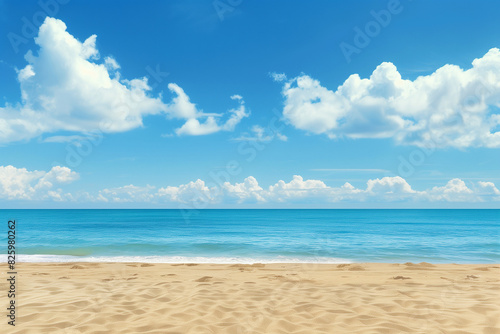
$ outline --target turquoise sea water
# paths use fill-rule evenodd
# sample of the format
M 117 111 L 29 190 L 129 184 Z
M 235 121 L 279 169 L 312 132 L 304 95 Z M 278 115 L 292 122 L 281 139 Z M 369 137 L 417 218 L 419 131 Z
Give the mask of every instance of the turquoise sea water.
M 1 210 L 0 215 L 6 224 L 9 219 L 16 220 L 17 250 L 22 261 L 118 261 L 244 263 L 263 262 L 396 262 L 473 263 L 500 263 L 500 210 L 147 210 Z M 5 228 L 2 244 L 7 244 L 7 233 Z

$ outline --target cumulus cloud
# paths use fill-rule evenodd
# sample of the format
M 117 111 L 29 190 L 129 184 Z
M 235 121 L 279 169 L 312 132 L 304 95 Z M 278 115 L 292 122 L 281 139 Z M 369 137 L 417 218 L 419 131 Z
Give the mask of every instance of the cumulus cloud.
M 207 134 L 219 131 L 232 131 L 241 119 L 247 116 L 242 98 L 237 96 L 240 106 L 229 111 L 229 118 L 224 124 L 218 124 L 215 119 L 219 114 L 208 116 L 197 110 L 182 89 L 177 84 L 169 84 L 169 89 L 177 95 L 169 104 L 164 103 L 161 96 L 151 96 L 151 88 L 146 77 L 130 79 L 121 79 L 118 61 L 109 55 L 102 60 L 96 45 L 97 36 L 93 35 L 81 42 L 68 32 L 66 24 L 60 20 L 47 17 L 39 29 L 38 36 L 34 39 L 38 49 L 35 53 L 30 50 L 25 57 L 28 64 L 18 71 L 17 78 L 20 84 L 22 100 L 18 104 L 0 107 L 0 143 L 27 140 L 45 133 L 53 133 L 59 131 L 85 133 L 99 131 L 105 133 L 128 131 L 143 125 L 143 118 L 149 115 L 166 114 L 171 118 L 179 118 L 187 120 L 186 125 L 177 131 L 181 134 Z M 202 124 L 198 119 L 207 118 Z
M 384 177 L 381 179 L 377 179 L 367 181 L 366 195 L 371 196 L 381 196 L 385 199 L 396 200 L 401 200 L 405 199 L 410 198 L 418 193 L 414 190 L 413 190 L 406 180 L 399 176 L 394 177 Z
M 113 188 L 105 188 L 93 194 L 77 192 L 72 194 L 63 190 L 64 185 L 73 182 L 79 178 L 78 174 L 66 167 L 55 166 L 47 172 L 9 166 L 0 166 L 0 200 L 39 200 L 116 203 L 148 203 L 182 205 L 194 208 L 201 208 L 221 204 L 280 204 L 287 203 L 310 204 L 324 204 L 344 202 L 377 202 L 381 203 L 412 202 L 426 203 L 437 202 L 459 202 L 463 203 L 484 202 L 500 202 L 500 191 L 493 182 L 484 181 L 467 183 L 457 177 L 443 185 L 424 190 L 414 190 L 406 180 L 398 176 L 367 180 L 365 187 L 357 188 L 348 182 L 338 187 L 329 186 L 323 180 L 307 179 L 295 174 L 290 181 L 280 180 L 266 187 L 260 185 L 255 177 L 249 176 L 240 183 L 225 182 L 220 184 L 206 182 L 200 179 L 176 186 L 157 187 L 152 185 L 138 186 L 132 184 Z
M 478 181 L 476 192 L 486 201 L 490 200 L 495 201 L 500 201 L 500 190 L 496 187 L 494 183 L 490 182 L 486 182 L 480 181 L 479 183 Z
M 398 176 L 367 180 L 365 188 L 356 188 L 348 182 L 339 187 L 330 187 L 320 180 L 306 179 L 299 175 L 294 175 L 292 179 L 288 182 L 281 180 L 267 187 L 262 187 L 254 177 L 250 176 L 240 183 L 225 182 L 218 186 L 208 186 L 204 181 L 199 179 L 179 186 L 170 186 L 157 189 L 150 186 L 146 188 L 135 187 L 131 185 L 112 191 L 108 190 L 100 192 L 94 200 L 108 202 L 121 202 L 130 199 L 134 199 L 140 202 L 174 203 L 186 205 L 196 208 L 220 204 L 246 204 L 278 203 L 323 204 L 343 202 L 378 202 L 383 203 L 406 202 L 418 202 L 422 203 L 439 202 L 487 202 L 500 201 L 500 192 L 492 182 L 480 182 L 471 184 L 473 189 L 469 188 L 462 179 L 453 179 L 443 186 L 437 186 L 427 190 L 419 191 L 412 188 L 407 181 Z M 122 194 L 123 188 L 127 189 L 126 194 Z
M 471 197 L 470 195 L 474 192 L 468 188 L 463 180 L 456 178 L 449 181 L 445 186 L 432 188 L 429 192 L 429 197 L 435 200 L 445 200 L 451 202 L 460 202 L 467 201 Z
M 215 202 L 215 197 L 214 192 L 216 192 L 216 189 L 211 189 L 205 185 L 205 182 L 199 179 L 194 182 L 192 181 L 187 184 L 182 185 L 178 186 L 170 186 L 159 189 L 157 193 L 158 196 L 168 202 L 174 202 L 187 204 L 190 203 L 210 203 Z
M 250 115 L 246 111 L 243 98 L 239 95 L 232 95 L 230 99 L 238 101 L 239 106 L 228 111 L 229 117 L 225 122 L 221 123 L 217 121 L 217 118 L 222 118 L 222 114 L 206 114 L 196 108 L 196 105 L 190 102 L 189 98 L 180 87 L 174 84 L 170 84 L 169 89 L 177 95 L 168 106 L 167 111 L 170 113 L 171 117 L 186 119 L 186 122 L 179 128 L 175 130 L 177 135 L 204 135 L 222 131 L 233 131 L 238 123 L 244 118 Z M 204 119 L 204 121 L 200 123 L 200 119 Z
M 329 195 L 327 191 L 329 189 L 324 182 L 317 180 L 304 180 L 302 176 L 294 175 L 292 179 L 289 183 L 285 183 L 282 179 L 275 184 L 270 186 L 268 190 L 265 192 L 265 196 L 268 200 L 272 200 L 280 202 L 284 202 L 288 200 L 295 200 L 307 198 L 313 198 L 324 197 Z
M 70 183 L 78 179 L 80 175 L 66 167 L 56 166 L 52 168 L 49 172 L 41 171 L 30 171 L 25 168 L 19 168 L 9 165 L 7 166 L 0 166 L 0 198 L 10 200 L 43 200 L 50 199 L 58 201 L 72 199 L 71 195 L 63 192 L 60 188 L 54 188 L 60 185 Z
M 229 182 L 225 182 L 222 187 L 223 188 L 225 197 L 229 199 L 236 199 L 237 203 L 250 202 L 265 202 L 266 200 L 262 193 L 263 189 L 259 185 L 257 180 L 253 176 L 249 176 L 241 183 L 236 183 L 233 185 Z
M 478 183 L 478 187 L 480 190 L 482 194 L 491 195 L 500 195 L 500 190 L 497 188 L 496 187 L 494 183 L 490 182 L 485 182 L 481 181 L 479 182 Z
M 392 138 L 399 144 L 408 144 L 429 147 L 485 147 L 496 148 L 500 147 L 500 116 L 497 109 L 500 105 L 500 50 L 494 47 L 482 57 L 474 60 L 470 69 L 464 70 L 454 65 L 445 65 L 429 75 L 419 77 L 414 80 L 403 79 L 395 65 L 389 62 L 382 63 L 373 72 L 369 78 L 362 78 L 357 74 L 352 75 L 334 91 L 322 86 L 319 81 L 306 75 L 302 75 L 286 82 L 282 91 L 285 101 L 283 117 L 295 127 L 316 134 L 325 134 L 331 138 L 347 137 L 352 138 Z
M 0 108 L 0 141 L 4 142 L 30 138 L 46 132 L 64 131 L 87 132 L 98 130 L 105 132 L 126 131 L 142 125 L 142 116 L 159 113 L 165 108 L 160 99 L 148 96 L 149 86 L 146 78 L 120 81 L 116 77 L 111 79 L 109 71 L 120 68 L 115 60 L 109 57 L 102 63 L 98 62 L 100 56 L 96 46 L 96 35 L 92 35 L 82 43 L 66 31 L 67 27 L 61 20 L 47 18 L 41 26 L 34 42 L 40 47 L 36 55 L 30 51 L 25 55 L 28 65 L 19 71 L 18 77 L 21 87 L 22 101 L 19 105 Z
M 106 202 L 149 202 L 154 199 L 154 194 L 152 193 L 155 187 L 148 185 L 144 187 L 140 187 L 132 185 L 125 185 L 127 186 L 112 188 L 108 188 L 101 190 L 97 196 L 96 200 Z

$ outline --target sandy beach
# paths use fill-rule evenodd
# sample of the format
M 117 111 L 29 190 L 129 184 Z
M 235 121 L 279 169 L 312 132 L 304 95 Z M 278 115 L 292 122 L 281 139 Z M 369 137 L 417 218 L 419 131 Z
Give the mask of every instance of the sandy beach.
M 19 263 L 18 270 L 17 318 L 15 327 L 8 326 L 4 316 L 2 333 L 240 333 L 478 333 L 490 334 L 500 333 L 500 265 L 414 264 L 256 264 L 252 265 L 204 264 L 75 263 Z M 6 294 L 2 293 L 2 305 L 8 305 Z M 2 279 L 1 290 L 7 292 L 7 283 Z

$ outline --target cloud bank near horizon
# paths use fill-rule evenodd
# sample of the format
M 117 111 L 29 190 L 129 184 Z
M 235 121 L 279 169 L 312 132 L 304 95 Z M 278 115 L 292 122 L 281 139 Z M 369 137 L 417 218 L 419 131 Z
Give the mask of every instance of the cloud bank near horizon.
M 103 189 L 93 194 L 87 192 L 73 193 L 66 192 L 62 187 L 79 179 L 79 174 L 66 167 L 55 166 L 49 171 L 30 171 L 24 168 L 10 166 L 0 166 L 0 200 L 47 201 L 61 201 L 87 203 L 170 203 L 196 208 L 205 205 L 230 204 L 254 204 L 275 203 L 324 204 L 337 202 L 352 203 L 368 202 L 391 203 L 405 202 L 409 203 L 452 202 L 476 203 L 485 202 L 500 202 L 500 191 L 493 182 L 481 181 L 467 184 L 459 178 L 452 179 L 443 185 L 420 191 L 412 188 L 408 182 L 400 176 L 386 177 L 367 180 L 365 189 L 356 188 L 346 181 L 341 187 L 330 187 L 320 180 L 305 179 L 297 174 L 288 182 L 281 180 L 267 187 L 262 187 L 252 175 L 240 183 L 225 182 L 219 185 L 209 183 L 199 179 L 182 185 L 159 187 L 149 185 L 143 186 L 127 185 L 120 187 Z

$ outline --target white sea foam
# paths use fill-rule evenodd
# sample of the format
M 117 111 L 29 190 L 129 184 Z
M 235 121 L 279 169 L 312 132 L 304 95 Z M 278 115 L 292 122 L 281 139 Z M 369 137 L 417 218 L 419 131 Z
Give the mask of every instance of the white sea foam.
M 126 262 L 149 263 L 200 263 L 223 264 L 243 264 L 266 263 L 315 263 L 330 264 L 351 263 L 352 261 L 345 259 L 338 258 L 316 257 L 293 258 L 291 257 L 261 258 L 235 257 L 195 257 L 173 256 L 84 256 L 53 255 L 18 255 L 18 262 Z

